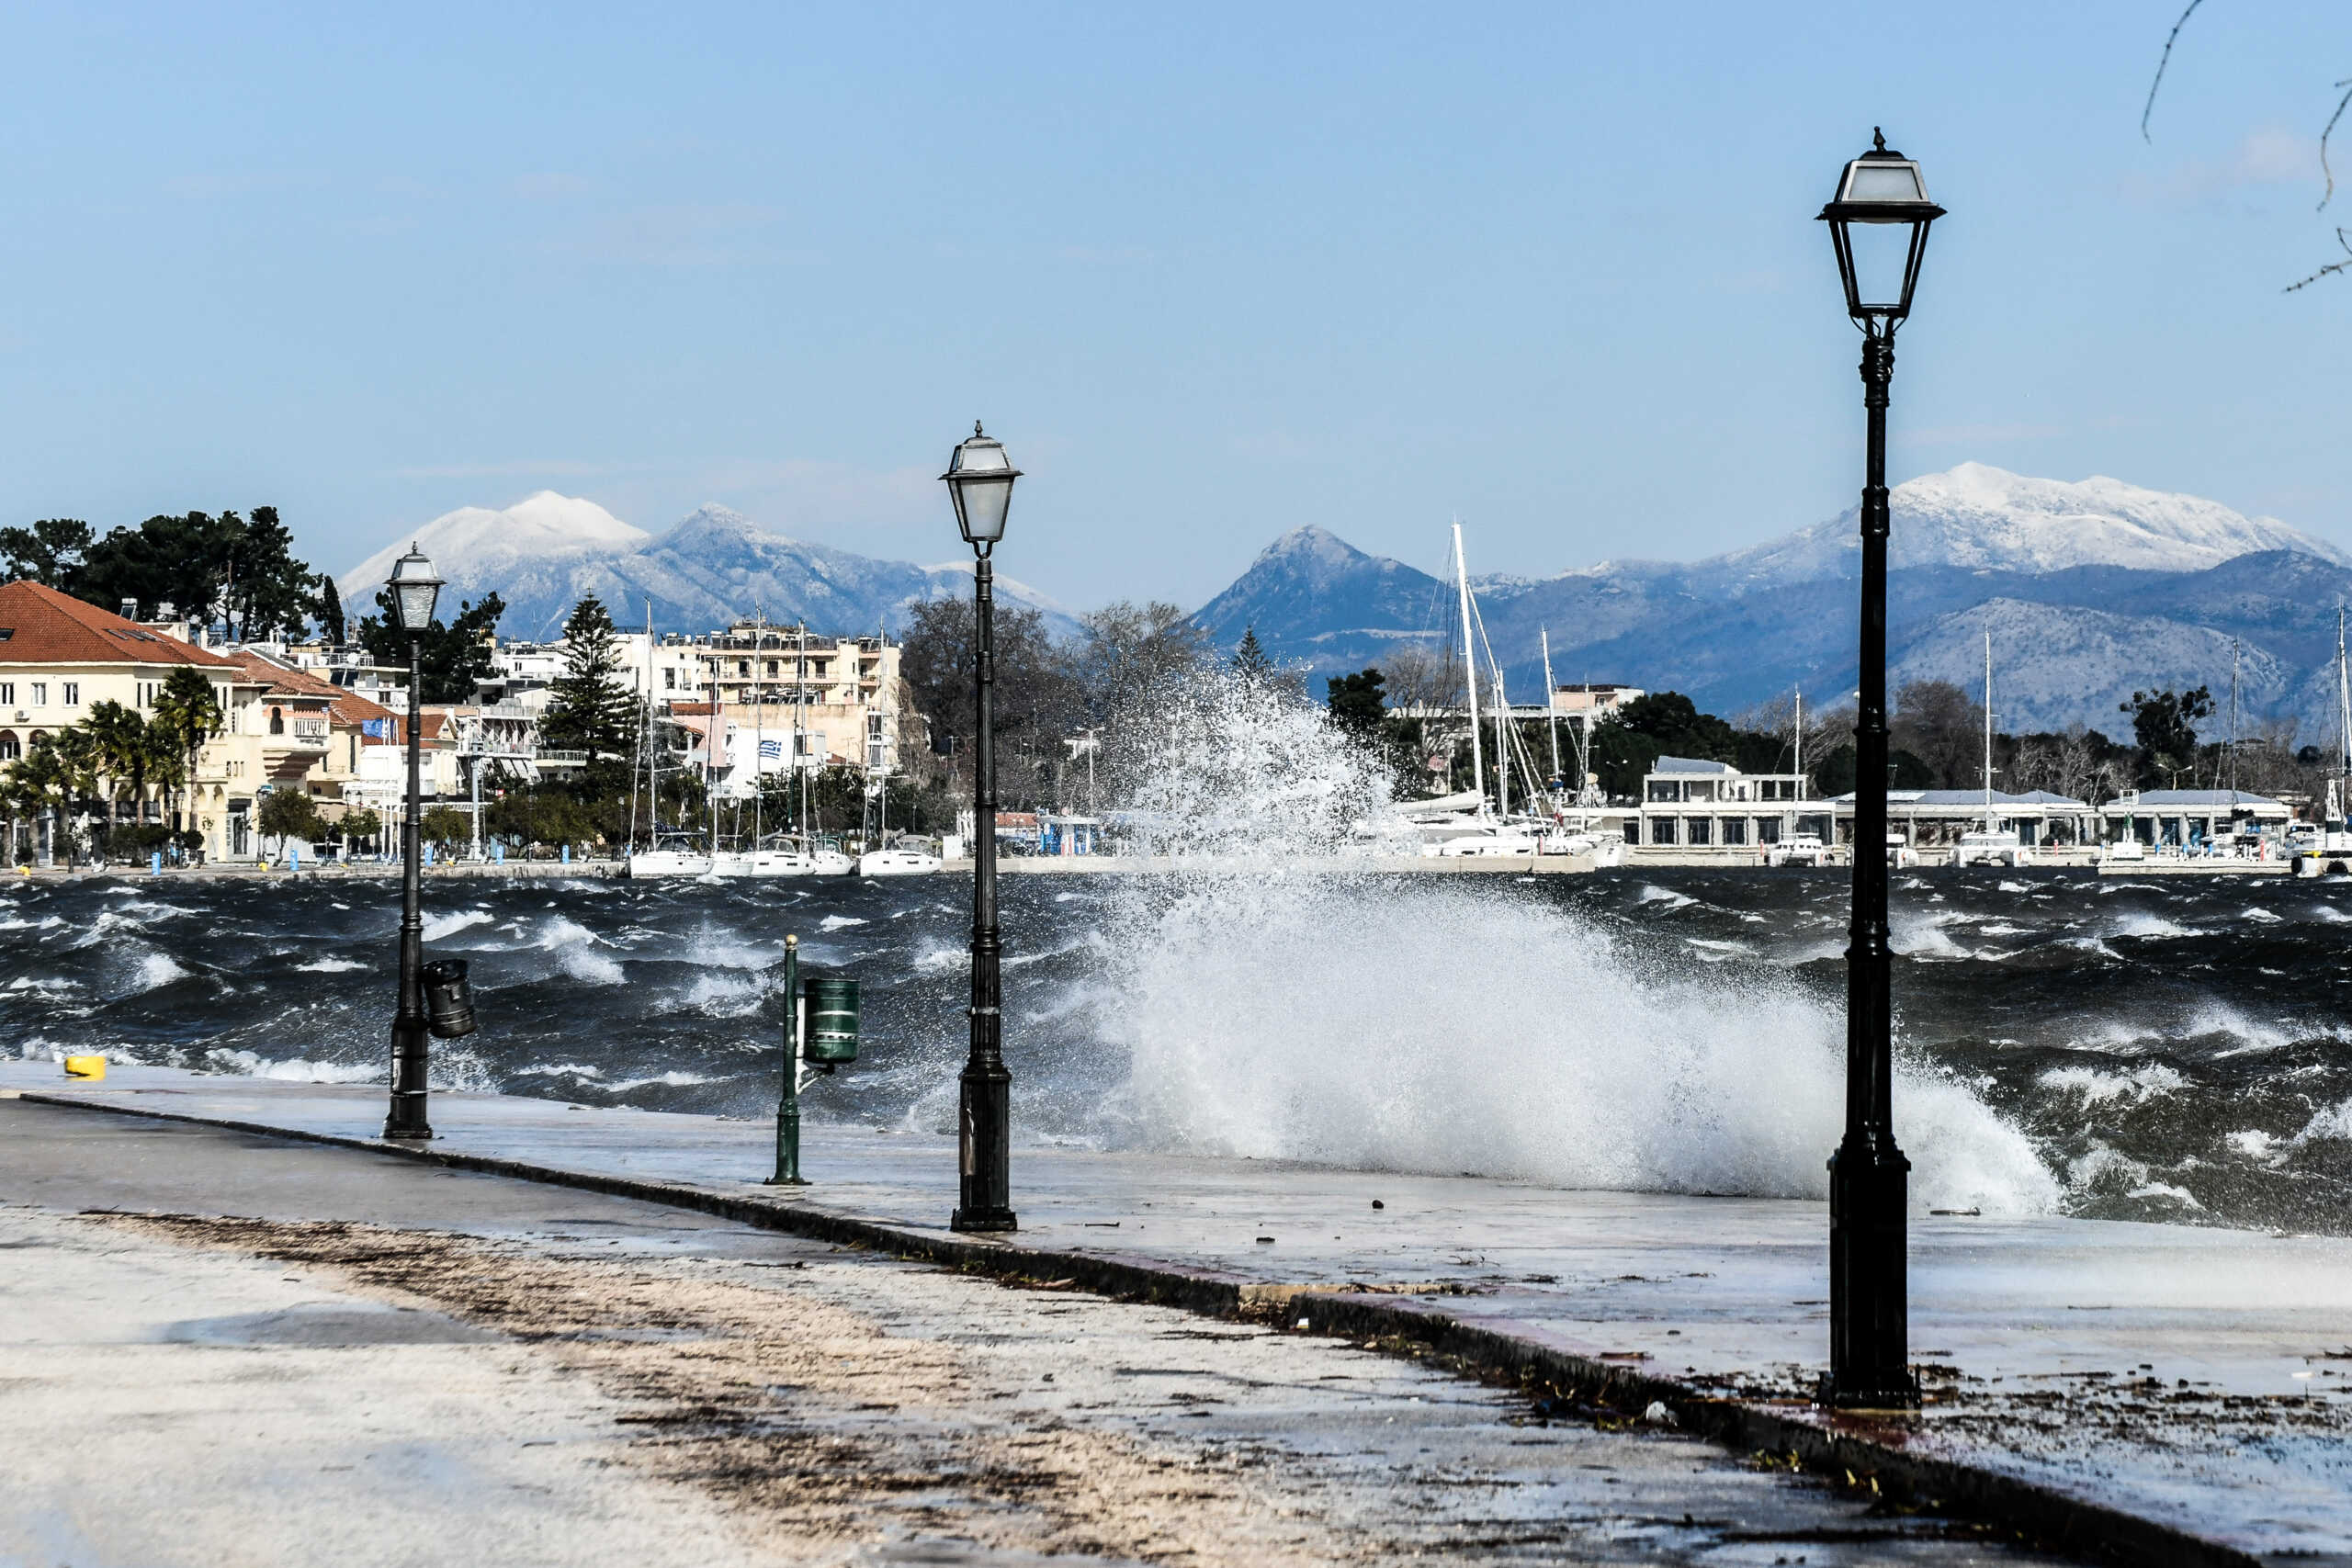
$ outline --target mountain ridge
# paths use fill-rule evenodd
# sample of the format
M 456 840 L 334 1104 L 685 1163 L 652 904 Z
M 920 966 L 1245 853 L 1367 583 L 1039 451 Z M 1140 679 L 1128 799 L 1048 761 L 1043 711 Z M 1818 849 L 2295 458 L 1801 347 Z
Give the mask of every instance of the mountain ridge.
M 825 634 L 899 633 L 915 602 L 970 592 L 970 563 L 915 566 L 796 539 L 721 504 L 706 503 L 657 536 L 623 522 L 593 502 L 542 491 L 508 509 L 458 508 L 423 525 L 413 534 L 445 580 L 444 599 L 476 600 L 495 590 L 507 605 L 501 631 L 531 640 L 553 639 L 579 600 L 593 592 L 624 628 L 648 615 L 657 631 L 701 632 L 759 613 L 784 626 L 804 619 Z M 405 545 L 396 541 L 337 579 L 345 596 L 368 604 Z M 1058 636 L 1073 633 L 1077 623 L 1060 605 L 1025 583 L 1000 575 L 996 581 L 1001 597 L 1040 612 Z
M 2081 481 L 2034 479 L 1976 463 L 1895 486 L 1890 595 L 1890 663 L 1897 678 L 1957 678 L 1981 667 L 1981 649 L 1964 667 L 1956 649 L 1996 601 L 1996 660 L 2017 678 L 2007 717 L 2036 728 L 2116 725 L 2115 705 L 2136 686 L 2227 682 L 2229 640 L 2240 642 L 2241 700 L 2250 713 L 2278 712 L 2324 724 L 2334 698 L 2293 672 L 2312 668 L 2332 633 L 2331 604 L 2352 594 L 2352 554 L 2269 518 L 2248 518 L 2218 502 L 2154 491 L 2101 477 Z M 1693 563 L 1618 559 L 1542 578 L 1475 577 L 1484 625 L 1512 691 L 1540 690 L 1539 634 L 1549 631 L 1557 679 L 1602 679 L 1684 692 L 1703 706 L 1729 714 L 1801 684 L 1817 698 L 1854 689 L 1856 512 Z M 1294 530 L 1271 545 L 1195 617 L 1225 647 L 1250 626 L 1272 655 L 1320 675 L 1374 666 L 1400 641 L 1458 646 L 1453 584 L 1317 531 Z

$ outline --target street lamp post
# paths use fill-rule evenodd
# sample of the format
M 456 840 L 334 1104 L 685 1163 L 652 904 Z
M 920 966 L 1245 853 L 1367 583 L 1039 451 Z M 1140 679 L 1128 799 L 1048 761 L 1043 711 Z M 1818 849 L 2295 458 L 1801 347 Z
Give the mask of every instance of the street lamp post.
M 962 536 L 976 553 L 974 874 L 969 1054 L 960 1079 L 959 1202 L 951 1218 L 951 1228 L 962 1232 L 1011 1232 L 1018 1229 L 1009 1188 L 1010 1077 L 1001 1054 L 1000 968 L 1001 951 L 996 908 L 996 785 L 993 749 L 992 547 L 1002 538 L 1015 470 L 1000 443 L 985 435 L 977 421 L 973 436 L 956 446 L 945 475 Z
M 428 560 L 413 544 L 411 552 L 397 562 L 387 585 L 393 611 L 409 646 L 406 807 L 402 830 L 402 914 L 400 931 L 398 1004 L 392 1029 L 392 1083 L 385 1138 L 429 1140 L 433 1135 L 427 1118 L 428 1027 L 422 974 L 421 857 L 421 637 L 432 620 L 440 582 Z
M 1860 513 L 1861 570 L 1851 920 L 1849 926 L 1846 1118 L 1843 1139 L 1830 1162 L 1830 1369 L 1820 1392 L 1824 1404 L 1843 1407 L 1900 1408 L 1919 1403 L 1918 1383 L 1908 1364 L 1905 1209 L 1909 1164 L 1894 1142 L 1891 1111 L 1892 1033 L 1887 853 L 1886 575 L 1890 516 L 1885 471 L 1885 433 L 1894 333 L 1908 313 L 1929 226 L 1944 210 L 1928 200 L 1917 164 L 1888 148 L 1879 133 L 1872 150 L 1845 165 L 1835 197 L 1818 216 L 1829 224 L 1850 316 L 1864 335 L 1861 368 L 1867 414 L 1867 472 Z

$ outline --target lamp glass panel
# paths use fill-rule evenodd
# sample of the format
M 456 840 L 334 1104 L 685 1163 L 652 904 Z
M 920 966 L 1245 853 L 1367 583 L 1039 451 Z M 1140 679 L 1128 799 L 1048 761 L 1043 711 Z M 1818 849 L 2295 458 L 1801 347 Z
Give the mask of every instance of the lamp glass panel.
M 959 520 L 967 541 L 994 543 L 1003 536 L 1012 481 L 1009 476 L 996 479 L 964 479 L 957 483 L 961 502 Z
M 1003 447 L 1000 445 L 970 443 L 957 447 L 954 468 L 957 473 L 1001 471 L 1010 468 L 1009 459 Z
M 404 629 L 422 630 L 431 623 L 437 595 L 438 582 L 427 581 L 401 581 L 393 591 Z
M 1917 165 L 1908 162 L 1859 160 L 1850 164 L 1842 199 L 1854 202 L 1923 202 L 1927 200 Z
M 1907 223 L 1853 224 L 1848 231 L 1853 259 L 1857 294 L 1863 305 L 1901 306 L 1903 284 L 1914 225 Z

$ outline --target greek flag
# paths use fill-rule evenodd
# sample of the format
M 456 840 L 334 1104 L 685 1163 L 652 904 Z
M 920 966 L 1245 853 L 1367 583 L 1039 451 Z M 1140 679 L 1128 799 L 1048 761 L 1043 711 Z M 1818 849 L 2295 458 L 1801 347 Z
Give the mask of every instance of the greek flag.
M 760 758 L 763 761 L 770 760 L 781 760 L 784 754 L 783 742 L 779 740 L 761 739 L 758 747 Z
M 366 738 L 389 740 L 393 739 L 393 720 L 390 717 L 364 720 L 363 731 Z

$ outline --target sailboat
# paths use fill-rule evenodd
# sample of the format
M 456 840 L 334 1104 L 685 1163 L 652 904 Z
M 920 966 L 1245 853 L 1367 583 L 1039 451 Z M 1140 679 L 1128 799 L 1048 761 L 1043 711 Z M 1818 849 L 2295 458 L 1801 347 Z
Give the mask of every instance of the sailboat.
M 2344 607 L 2339 604 L 2337 649 L 2339 753 L 2336 773 L 2327 780 L 2324 819 L 2315 833 L 2306 829 L 2293 852 L 2295 874 L 2300 877 L 2352 872 L 2352 824 L 2346 821 L 2347 805 L 2352 805 L 2352 669 L 2347 669 Z
M 661 822 L 660 757 L 649 671 L 649 684 L 639 705 L 639 750 L 644 761 L 648 804 L 649 847 L 641 851 L 635 845 L 636 770 L 632 768 L 631 810 L 632 819 L 631 845 L 626 863 L 627 874 L 632 879 L 706 876 L 712 872 L 712 855 L 697 837 L 679 825 L 665 829 Z M 650 647 L 653 627 L 650 600 L 647 604 L 647 634 Z
M 2019 867 L 2029 863 L 2029 852 L 2014 830 L 2005 834 L 1998 830 L 1992 789 L 1993 707 L 1992 703 L 1992 656 L 1989 622 L 1984 632 L 1984 723 L 1983 776 L 1984 818 L 1982 829 L 1964 833 L 1953 852 L 1952 863 L 1956 868 L 1975 864 Z
M 903 846 L 876 848 L 866 852 L 857 859 L 856 869 L 860 876 L 893 876 L 924 874 L 940 871 L 944 863 L 938 855 Z M 876 797 L 877 808 L 876 843 L 887 843 L 887 796 L 888 774 L 885 771 L 876 776 Z

